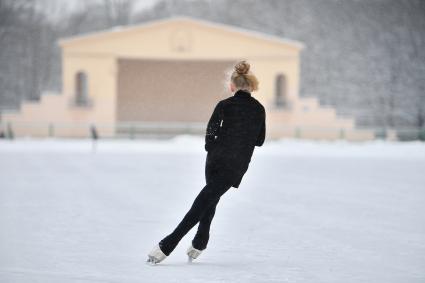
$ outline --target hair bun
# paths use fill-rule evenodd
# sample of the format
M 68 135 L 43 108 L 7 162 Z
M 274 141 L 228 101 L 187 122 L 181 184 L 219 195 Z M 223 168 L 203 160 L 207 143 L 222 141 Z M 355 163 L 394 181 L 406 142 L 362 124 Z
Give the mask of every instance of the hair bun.
M 244 61 L 239 61 L 235 66 L 235 71 L 239 74 L 243 75 L 248 73 L 250 68 L 250 64 L 248 62 Z

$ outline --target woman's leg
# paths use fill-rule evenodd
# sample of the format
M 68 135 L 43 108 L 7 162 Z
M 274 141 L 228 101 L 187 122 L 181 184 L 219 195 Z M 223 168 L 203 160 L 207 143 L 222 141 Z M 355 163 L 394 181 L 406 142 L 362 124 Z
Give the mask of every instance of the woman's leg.
M 219 199 L 208 208 L 201 217 L 199 223 L 196 235 L 192 241 L 192 246 L 196 249 L 201 250 L 205 249 L 209 240 L 209 236 L 210 226 L 213 218 L 215 214 L 216 207 L 218 203 Z M 207 157 L 205 169 L 205 178 L 207 184 L 211 182 L 215 179 L 219 179 L 218 173 L 221 171 L 217 169 L 217 164 L 213 162 L 209 162 L 208 155 Z
M 211 223 L 213 218 L 215 214 L 216 207 L 218 203 L 218 201 L 214 204 L 212 204 L 202 216 L 199 222 L 199 224 L 197 232 L 192 242 L 192 246 L 196 249 L 200 250 L 204 250 L 207 246 L 209 239 L 209 235 Z
M 161 240 L 159 244 L 162 252 L 168 256 L 175 248 L 179 242 L 200 220 L 203 215 L 211 208 L 216 206 L 220 198 L 231 186 L 231 182 L 228 178 L 222 177 L 214 180 L 206 184 L 206 185 L 201 191 L 195 199 L 190 209 L 172 233 Z

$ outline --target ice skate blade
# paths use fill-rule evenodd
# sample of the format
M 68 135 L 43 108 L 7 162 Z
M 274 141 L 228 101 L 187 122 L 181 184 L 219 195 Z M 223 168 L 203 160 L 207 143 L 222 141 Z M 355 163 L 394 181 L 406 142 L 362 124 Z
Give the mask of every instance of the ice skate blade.
M 197 258 L 202 252 L 202 250 L 195 249 L 193 246 L 190 246 L 187 251 L 188 259 L 189 262 L 193 262 L 193 260 Z
M 146 263 L 148 265 L 154 266 L 155 265 L 157 265 L 158 261 L 153 257 L 152 256 L 148 256 L 148 260 L 147 258 Z
M 150 253 L 148 254 L 148 258 L 147 263 L 151 263 L 151 264 L 155 265 L 159 263 L 164 260 L 167 256 L 162 252 L 159 246 L 160 245 L 156 245 Z

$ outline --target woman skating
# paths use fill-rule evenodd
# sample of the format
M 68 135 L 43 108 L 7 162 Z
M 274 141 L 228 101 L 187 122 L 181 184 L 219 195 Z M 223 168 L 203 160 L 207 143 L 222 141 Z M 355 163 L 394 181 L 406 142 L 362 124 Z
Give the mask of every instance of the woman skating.
M 187 252 L 190 260 L 196 259 L 207 246 L 211 222 L 214 216 L 216 207 L 222 195 L 231 187 L 238 188 L 243 176 L 247 170 L 255 147 L 263 144 L 265 137 L 265 109 L 259 101 L 252 97 L 251 92 L 258 90 L 258 80 L 250 70 L 250 66 L 245 60 L 237 63 L 231 77 L 230 89 L 234 94 L 229 98 L 219 101 L 214 110 L 208 123 L 205 138 L 205 149 L 207 153 L 205 172 L 206 184 L 194 201 L 190 209 L 172 233 L 161 240 L 148 255 L 148 262 L 159 263 L 171 254 L 181 239 L 198 223 L 198 230 Z

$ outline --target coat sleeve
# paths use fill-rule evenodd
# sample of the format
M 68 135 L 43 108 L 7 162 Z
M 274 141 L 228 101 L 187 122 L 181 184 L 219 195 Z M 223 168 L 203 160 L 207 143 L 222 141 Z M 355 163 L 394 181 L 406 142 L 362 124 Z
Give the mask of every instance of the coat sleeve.
M 256 142 L 255 146 L 262 146 L 264 142 L 265 138 L 266 129 L 265 120 L 265 111 L 263 107 L 262 116 L 262 125 L 258 136 Z
M 216 106 L 211 116 L 207 125 L 206 133 L 205 138 L 205 151 L 209 151 L 214 144 L 216 139 L 216 136 L 218 136 L 219 129 L 221 125 L 221 122 L 223 118 L 222 109 L 222 104 L 220 101 Z

